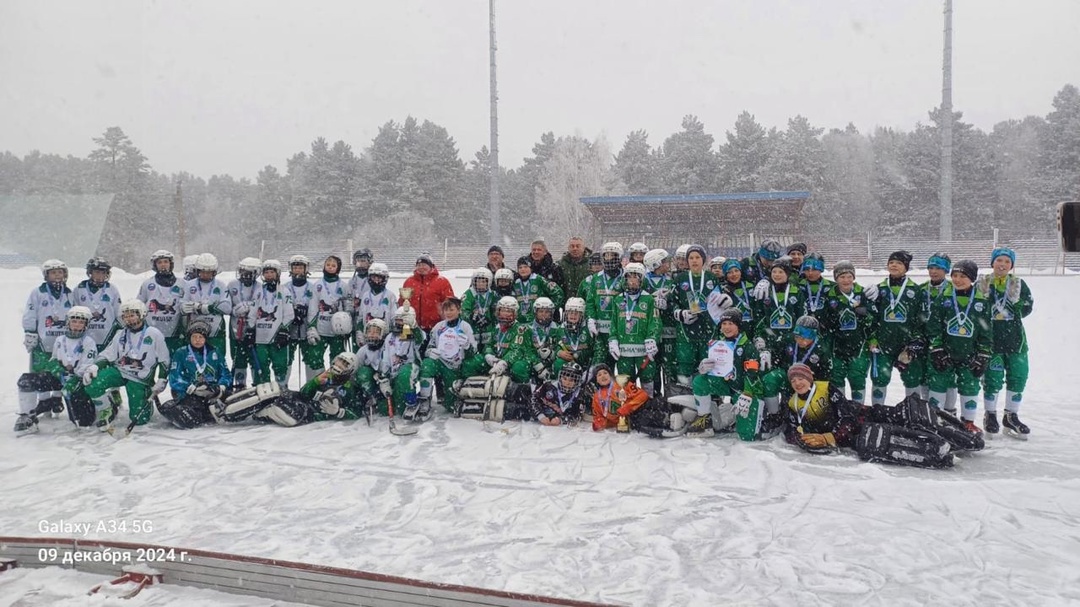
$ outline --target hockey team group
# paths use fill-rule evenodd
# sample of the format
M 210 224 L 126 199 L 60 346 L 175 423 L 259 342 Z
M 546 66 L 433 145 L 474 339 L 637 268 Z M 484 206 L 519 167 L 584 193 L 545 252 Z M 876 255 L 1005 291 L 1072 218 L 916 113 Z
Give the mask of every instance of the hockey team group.
M 552 426 L 591 423 L 593 430 L 641 431 L 656 437 L 735 434 L 744 440 L 762 440 L 777 434 L 810 453 L 831 453 L 848 446 L 866 460 L 931 467 L 950 467 L 955 452 L 982 449 L 984 433 L 1026 439 L 1030 430 L 1018 417 L 1028 373 L 1028 346 L 1022 322 L 1034 305 L 1028 285 L 1013 273 L 1015 251 L 995 248 L 981 277 L 977 263 L 936 253 L 925 262 L 930 279 L 921 284 L 908 277 L 913 256 L 902 250 L 889 255 L 886 279 L 863 287 L 851 262 L 836 261 L 827 280 L 825 259 L 798 243 L 785 248 L 769 238 L 745 260 L 710 257 L 703 246 L 682 244 L 674 254 L 634 242 L 625 255 L 621 244 L 609 241 L 595 254 L 575 237 L 558 263 L 539 239 L 514 267 L 506 267 L 501 247 L 491 246 L 486 266 L 475 270 L 460 300 L 426 253 L 397 294 L 388 285 L 389 271 L 367 248 L 354 252 L 352 278 L 342 278 L 342 259 L 331 254 L 316 279 L 305 255 L 279 260 L 242 259 L 228 285 L 218 275 L 218 260 L 208 252 L 183 259 L 183 276 L 174 275 L 174 255 L 161 249 L 150 256 L 154 271 L 133 299 L 121 299 L 104 258 L 89 260 L 86 279 L 70 289 L 67 265 L 56 259 L 42 264 L 43 283 L 30 293 L 22 320 L 32 370 L 20 376 L 17 435 L 36 431 L 39 417 L 67 412 L 72 422 L 122 436 L 151 419 L 155 409 L 180 428 L 253 419 L 290 426 L 316 421 L 389 415 L 393 432 L 395 408 L 410 434 L 441 405 L 450 416 L 498 421 L 521 419 Z M 895 368 L 906 390 L 903 400 L 890 406 L 884 401 Z M 304 367 L 300 391 L 286 388 L 292 364 Z M 126 399 L 129 424 L 122 430 L 113 426 Z M 984 410 L 981 429 L 976 425 L 980 391 Z M 999 421 L 997 403 L 1004 388 L 1004 411 Z

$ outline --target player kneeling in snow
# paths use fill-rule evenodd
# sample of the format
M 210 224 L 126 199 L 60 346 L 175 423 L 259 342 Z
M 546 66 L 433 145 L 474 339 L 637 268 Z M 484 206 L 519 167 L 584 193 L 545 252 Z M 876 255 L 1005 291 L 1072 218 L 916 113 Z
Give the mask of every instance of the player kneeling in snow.
M 699 375 L 694 377 L 692 384 L 698 417 L 690 425 L 687 432 L 707 432 L 717 426 L 725 430 L 738 421 L 732 413 L 736 412 L 753 426 L 743 438 L 751 440 L 757 437 L 760 432 L 761 421 L 760 406 L 755 397 L 761 391 L 759 355 L 753 343 L 742 330 L 743 313 L 739 308 L 732 306 L 723 311 L 720 316 L 718 335 L 708 342 L 707 357 L 701 360 L 698 367 Z M 713 397 L 723 398 L 726 405 L 717 408 L 720 419 L 712 419 Z
M 102 399 L 109 389 L 124 387 L 127 394 L 130 421 L 134 425 L 143 425 L 149 421 L 154 411 L 149 401 L 165 388 L 165 378 L 154 380 L 156 368 L 162 367 L 162 377 L 170 359 L 163 334 L 156 328 L 146 324 L 147 306 L 138 299 L 122 303 L 120 309 L 121 319 L 125 327 L 109 344 L 94 363 L 89 366 L 83 376 L 86 393 L 93 401 L 97 414 L 96 425 L 104 431 L 109 431 L 116 416 L 118 407 L 115 403 L 107 403 Z
M 187 329 L 189 344 L 176 350 L 172 355 L 169 374 L 169 385 L 174 398 L 159 405 L 159 412 L 177 427 L 185 429 L 216 422 L 211 408 L 220 401 L 233 381 L 223 353 L 207 343 L 211 327 L 203 321 L 193 321 Z
M 582 368 L 575 363 L 567 363 L 560 371 L 557 381 L 546 381 L 533 395 L 529 410 L 530 417 L 546 426 L 557 426 L 565 424 L 575 424 L 581 417 L 586 397 L 583 393 Z
M 607 428 L 615 428 L 619 432 L 628 432 L 632 426 L 637 426 L 635 414 L 650 400 L 649 394 L 630 380 L 628 375 L 620 375 L 613 380 L 610 368 L 602 362 L 594 370 L 595 380 L 597 387 L 592 396 L 593 431 L 601 431 Z
M 89 308 L 82 306 L 74 306 L 66 313 L 66 334 L 55 337 L 52 351 L 52 358 L 40 365 L 41 372 L 23 374 L 18 381 L 19 395 L 19 414 L 15 427 L 16 435 L 23 435 L 37 431 L 37 417 L 50 412 L 57 413 L 63 410 L 63 401 L 67 400 L 69 417 L 78 426 L 90 426 L 94 420 L 94 409 L 81 386 L 81 377 L 97 357 L 95 341 L 86 333 L 92 314 Z
M 441 309 L 444 319 L 433 327 L 420 373 L 419 406 L 417 417 L 427 419 L 431 414 L 431 400 L 434 396 L 435 380 L 441 378 L 443 389 L 443 405 L 448 412 L 452 412 L 456 409 L 455 398 L 451 388 L 456 380 L 462 379 L 464 362 L 474 357 L 476 352 L 476 338 L 470 324 L 461 319 L 461 301 L 452 297 L 441 302 Z
M 306 383 L 301 389 L 300 394 L 313 401 L 318 410 L 314 415 L 317 421 L 332 419 L 357 419 L 365 415 L 363 400 L 358 391 L 354 374 L 357 368 L 357 355 L 350 352 L 341 352 L 332 360 L 329 368 Z

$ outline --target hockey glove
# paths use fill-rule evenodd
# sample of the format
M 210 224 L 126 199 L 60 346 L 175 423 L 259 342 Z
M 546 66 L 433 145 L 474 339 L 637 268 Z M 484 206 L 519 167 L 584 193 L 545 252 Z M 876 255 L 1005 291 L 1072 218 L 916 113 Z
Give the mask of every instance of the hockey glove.
M 797 436 L 801 446 L 810 450 L 825 450 L 837 448 L 835 437 L 833 433 L 813 433 L 807 434 L 799 433 Z
M 763 337 L 758 336 L 754 338 L 753 342 L 755 347 L 758 351 L 763 351 L 767 350 L 767 345 Z
M 317 399 L 320 411 L 327 416 L 338 418 L 343 418 L 345 414 L 345 410 L 340 406 L 340 399 L 334 390 L 326 390 L 318 395 Z
M 320 336 L 316 328 L 312 327 L 308 327 L 306 334 L 306 340 L 309 345 L 314 346 L 318 344 L 320 340 Z
M 733 303 L 731 297 L 725 292 L 719 289 L 716 289 L 710 293 L 707 299 L 707 305 L 712 308 L 716 308 L 722 311 L 730 307 Z
M 767 349 L 759 352 L 760 367 L 761 371 L 765 372 L 769 371 L 772 367 L 771 353 Z
M 390 398 L 392 394 L 392 386 L 390 380 L 387 378 L 380 378 L 378 381 L 378 387 L 381 394 L 386 398 Z
M 503 360 L 498 360 L 491 367 L 490 373 L 494 375 L 503 375 L 507 373 L 509 367 L 507 362 Z
M 208 315 L 212 313 L 213 304 L 207 302 L 203 302 L 197 305 L 197 311 L 199 314 Z
M 250 309 L 250 302 L 241 302 L 232 308 L 232 315 L 234 318 L 247 315 Z
M 984 276 L 977 280 L 975 285 L 977 293 L 985 297 L 989 297 L 990 293 L 990 280 L 991 280 L 990 276 Z
M 198 303 L 191 301 L 184 301 L 181 305 L 181 312 L 184 314 L 191 314 L 195 313 L 198 307 Z
M 991 357 L 988 353 L 980 352 L 974 356 L 969 365 L 970 370 L 975 377 L 978 378 L 982 377 L 988 366 Z
M 1021 280 L 1015 277 L 1011 277 L 1006 289 L 1005 295 L 1007 303 L 1015 305 L 1019 302 L 1021 293 Z
M 610 356 L 616 361 L 620 359 L 620 349 L 619 344 L 617 340 L 611 340 L 608 342 L 609 352 Z
M 644 345 L 646 356 L 651 359 L 655 359 L 659 351 L 658 346 L 655 340 L 651 338 L 644 340 Z
M 684 325 L 690 325 L 694 324 L 697 320 L 697 314 L 696 314 L 689 310 L 676 310 L 676 319 L 681 321 Z
M 539 354 L 540 359 L 546 361 L 551 359 L 553 354 L 551 349 L 547 347 L 542 347 L 537 350 L 538 356 Z
M 715 367 L 715 361 L 709 358 L 705 358 L 700 361 L 697 370 L 699 375 L 705 375 L 712 371 Z
M 735 410 L 740 417 L 748 417 L 753 401 L 753 397 L 745 393 L 741 393 L 735 404 Z
M 876 301 L 879 295 L 879 287 L 875 284 L 872 284 L 865 286 L 863 292 L 866 299 L 871 302 Z
M 544 381 L 548 380 L 551 376 L 551 371 L 545 367 L 542 363 L 537 363 L 533 365 L 532 369 L 535 374 L 539 380 Z
M 83 385 L 89 386 L 98 375 L 99 370 L 98 365 L 94 364 L 89 366 L 83 375 L 82 379 Z
M 753 297 L 759 301 L 763 301 L 768 297 L 771 284 L 768 279 L 761 279 L 756 284 L 751 293 Z
M 308 306 L 304 305 L 294 305 L 294 317 L 293 324 L 303 324 L 306 322 L 308 311 Z
M 667 296 L 668 296 L 666 289 L 662 289 L 654 293 L 654 300 L 656 308 L 660 310 L 666 310 L 668 306 Z
M 276 347 L 280 348 L 284 348 L 288 347 L 290 342 L 289 335 L 287 331 L 280 331 L 275 335 L 273 343 Z
M 930 353 L 931 362 L 935 369 L 941 372 L 944 372 L 952 366 L 952 361 L 950 355 L 944 348 L 939 346 L 932 349 Z
M 30 333 L 28 332 L 24 334 L 24 346 L 27 352 L 32 352 L 37 345 L 38 345 L 40 341 L 39 336 L 35 333 Z
M 196 392 L 199 388 L 199 384 L 195 383 L 190 383 L 192 384 L 189 384 L 186 390 L 186 394 L 191 395 L 196 393 Z
M 598 333 L 598 329 L 597 324 L 595 319 L 589 318 L 587 321 L 587 327 L 589 332 L 591 336 L 595 338 Z
M 242 339 L 242 344 L 246 346 L 250 346 L 255 345 L 256 336 L 256 332 L 255 327 L 251 326 L 246 326 L 244 329 Z

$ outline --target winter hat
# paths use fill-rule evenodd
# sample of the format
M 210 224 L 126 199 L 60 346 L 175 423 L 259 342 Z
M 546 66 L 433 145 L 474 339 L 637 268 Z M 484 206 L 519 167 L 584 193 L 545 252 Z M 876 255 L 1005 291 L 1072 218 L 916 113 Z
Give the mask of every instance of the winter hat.
M 800 377 L 810 382 L 814 382 L 814 377 L 812 369 L 807 365 L 800 363 L 796 363 L 789 368 L 787 372 L 787 377 L 790 382 L 793 378 Z
M 430 254 L 426 253 L 421 253 L 416 262 L 417 265 L 423 263 L 433 268 L 436 267 Z
M 787 247 L 786 252 L 788 255 L 794 251 L 798 251 L 805 255 L 807 252 L 807 245 L 804 243 L 794 243 Z
M 822 255 L 816 252 L 807 255 L 804 259 L 802 267 L 802 271 L 811 270 L 816 270 L 823 272 L 825 268 L 825 261 Z
M 772 269 L 779 268 L 785 271 L 789 277 L 789 279 L 794 272 L 793 261 L 790 256 L 785 255 L 774 260 L 770 269 L 770 274 Z
M 708 257 L 704 247 L 700 245 L 694 244 L 687 249 L 687 258 L 691 252 L 698 252 L 702 259 L 704 264 L 708 261 Z
M 781 250 L 781 246 L 779 242 L 773 239 L 766 239 L 761 244 L 758 250 L 758 256 L 763 259 L 771 261 L 776 259 L 780 256 Z
M 959 261 L 953 265 L 952 272 L 953 274 L 960 273 L 967 277 L 970 281 L 975 282 L 978 277 L 978 273 L 979 269 L 977 264 L 971 260 L 964 259 Z
M 934 268 L 939 268 L 947 273 L 951 271 L 951 267 L 952 263 L 949 255 L 942 252 L 935 252 L 929 257 L 927 264 L 927 269 Z
M 595 380 L 601 370 L 605 371 L 614 378 L 610 366 L 605 363 L 599 363 L 592 368 L 592 378 Z
M 518 258 L 517 262 L 516 267 L 527 266 L 532 267 L 532 261 L 530 257 L 526 255 Z
M 1016 254 L 1013 249 L 1006 247 L 997 247 L 992 251 L 991 258 L 991 265 L 999 256 L 1005 256 L 1009 258 L 1012 266 L 1015 266 Z
M 503 250 L 500 246 L 496 245 L 493 245 L 488 249 L 487 254 L 491 254 L 493 252 L 497 252 L 501 255 L 505 257 L 504 251 Z
M 741 265 L 739 259 L 730 258 L 722 264 L 722 270 L 725 275 L 732 269 L 741 269 Z
M 850 260 L 841 260 L 834 265 L 833 276 L 834 274 L 834 280 L 845 274 L 850 274 L 854 277 L 856 273 L 854 265 Z
M 820 325 L 817 319 L 810 315 L 804 315 L 797 319 L 794 331 L 796 337 L 813 340 L 817 338 Z
M 906 251 L 902 250 L 891 253 L 888 259 L 889 263 L 890 262 L 895 260 L 900 262 L 905 266 L 905 270 L 910 269 L 910 263 L 912 259 L 912 255 Z

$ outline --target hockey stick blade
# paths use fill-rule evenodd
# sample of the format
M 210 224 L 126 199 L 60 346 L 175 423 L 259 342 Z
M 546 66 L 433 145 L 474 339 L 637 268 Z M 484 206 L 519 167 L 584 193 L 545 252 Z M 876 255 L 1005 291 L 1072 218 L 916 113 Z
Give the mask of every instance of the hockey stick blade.
M 400 427 L 391 419 L 390 426 L 390 432 L 395 435 L 400 436 L 408 436 L 417 434 L 419 427 L 416 425 L 408 425 Z

